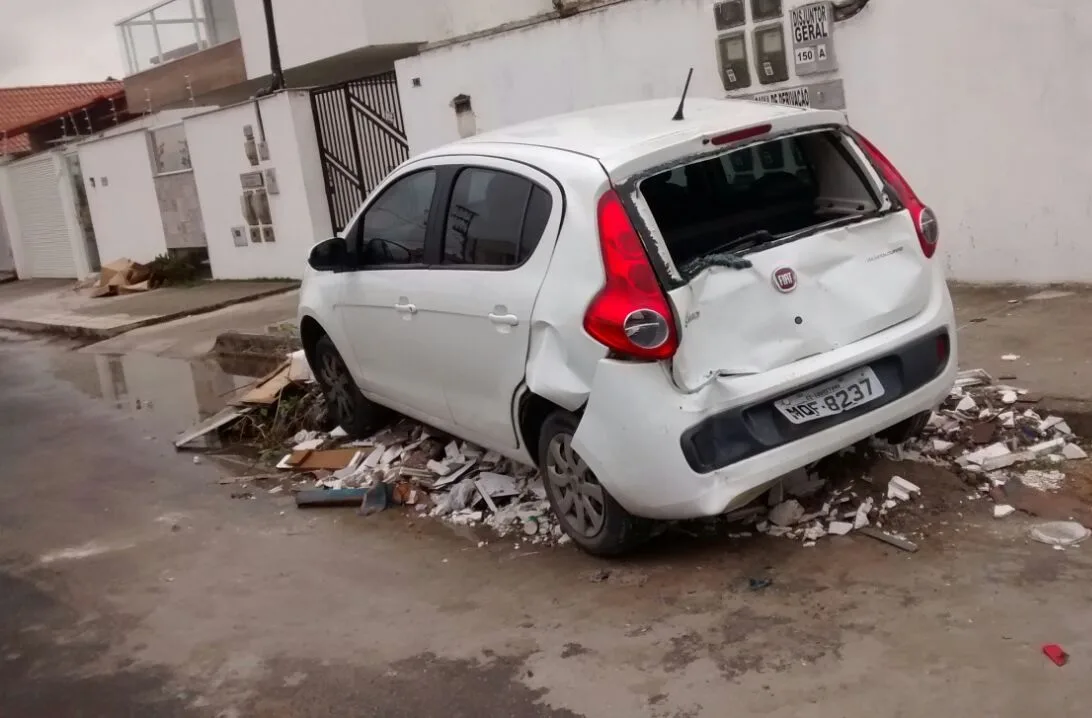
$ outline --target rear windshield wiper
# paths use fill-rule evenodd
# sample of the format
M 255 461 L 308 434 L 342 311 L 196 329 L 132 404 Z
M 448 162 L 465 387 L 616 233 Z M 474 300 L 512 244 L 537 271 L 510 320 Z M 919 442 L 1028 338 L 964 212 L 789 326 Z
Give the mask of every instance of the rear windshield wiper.
M 752 262 L 732 252 L 720 251 L 697 257 L 684 264 L 680 269 L 682 275 L 688 278 L 695 277 L 707 268 L 715 266 L 725 267 L 739 270 L 752 268 Z

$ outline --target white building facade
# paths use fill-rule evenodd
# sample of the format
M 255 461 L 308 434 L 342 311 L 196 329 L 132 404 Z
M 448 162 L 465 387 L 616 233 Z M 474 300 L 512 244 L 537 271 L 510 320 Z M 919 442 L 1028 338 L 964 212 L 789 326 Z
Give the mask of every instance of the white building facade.
M 441 41 L 396 64 L 409 144 L 414 153 L 456 139 L 469 128 L 479 132 L 533 118 L 611 102 L 678 96 L 688 68 L 695 68 L 691 94 L 710 97 L 757 94 L 806 86 L 833 87 L 852 123 L 883 149 L 941 218 L 944 259 L 950 277 L 970 282 L 1092 282 L 1092 245 L 1086 241 L 1092 204 L 1092 165 L 1079 160 L 1073 140 L 1092 107 L 1092 94 L 1082 76 L 1092 57 L 1092 6 L 1082 0 L 1054 0 L 1034 4 L 1018 0 L 878 0 L 838 4 L 860 12 L 843 21 L 831 23 L 827 43 L 835 69 L 802 76 L 797 72 L 792 11 L 807 2 L 786 0 L 775 18 L 755 21 L 755 7 L 782 3 L 746 0 L 743 25 L 719 29 L 713 0 L 610 0 L 568 17 L 527 22 L 521 27 L 461 41 Z M 718 40 L 742 33 L 752 81 L 750 87 L 727 92 Z M 767 85 L 759 83 L 764 61 L 754 31 L 782 25 L 787 78 Z M 464 113 L 457 113 L 453 102 L 462 95 Z M 467 100 L 473 114 L 470 122 L 464 114 Z

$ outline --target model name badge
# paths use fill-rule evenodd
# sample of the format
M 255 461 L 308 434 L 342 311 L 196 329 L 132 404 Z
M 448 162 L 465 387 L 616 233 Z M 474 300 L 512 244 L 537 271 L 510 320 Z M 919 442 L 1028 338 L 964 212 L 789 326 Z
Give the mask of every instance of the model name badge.
M 884 258 L 904 251 L 905 247 L 904 246 L 900 246 L 895 248 L 879 254 L 870 257 L 866 259 L 866 262 L 871 262 L 879 260 Z

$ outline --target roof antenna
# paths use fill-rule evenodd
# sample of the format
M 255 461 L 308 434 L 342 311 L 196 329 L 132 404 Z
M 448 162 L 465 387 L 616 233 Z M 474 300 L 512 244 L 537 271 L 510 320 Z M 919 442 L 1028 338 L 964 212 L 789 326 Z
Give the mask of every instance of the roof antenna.
M 674 121 L 680 121 L 684 120 L 684 113 L 683 115 L 684 106 L 687 96 L 689 87 L 693 72 L 693 67 L 691 67 L 688 72 L 687 78 L 679 105 L 672 119 Z

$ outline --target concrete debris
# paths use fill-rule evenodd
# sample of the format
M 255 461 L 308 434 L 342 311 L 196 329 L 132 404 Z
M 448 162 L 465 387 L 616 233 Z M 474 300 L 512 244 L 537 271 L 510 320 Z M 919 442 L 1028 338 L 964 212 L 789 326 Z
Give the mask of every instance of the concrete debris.
M 1015 354 L 1006 354 L 1001 356 L 1002 361 L 1015 361 L 1019 360 L 1022 356 Z
M 1057 546 L 1067 546 L 1074 545 L 1088 538 L 1092 532 L 1079 523 L 1064 521 L 1042 523 L 1032 528 L 1029 533 L 1032 539 L 1045 544 Z
M 895 476 L 890 479 L 887 490 L 887 495 L 889 499 L 893 499 L 897 501 L 909 501 L 913 496 L 921 493 L 921 488 L 899 476 Z
M 918 546 L 914 543 L 909 541 L 903 537 L 893 534 L 885 532 L 877 528 L 871 527 L 860 528 L 860 533 L 888 544 L 905 551 L 912 553 L 918 551 Z
M 993 516 L 998 519 L 1007 517 L 1016 511 L 1015 507 L 1005 504 L 995 504 L 993 511 Z
M 1062 456 L 1067 459 L 1074 460 L 1087 458 L 1087 453 L 1077 445 L 1072 443 L 1066 443 L 1062 450 Z
M 956 411 L 967 413 L 974 412 L 977 408 L 977 404 L 973 398 L 969 396 L 964 396 L 956 406 Z
M 843 521 L 832 521 L 827 528 L 827 532 L 832 535 L 843 536 L 851 532 L 854 528 L 854 524 Z
M 785 527 L 790 527 L 798 523 L 805 514 L 805 509 L 796 499 L 790 499 L 774 507 L 769 514 L 769 521 L 776 526 Z

